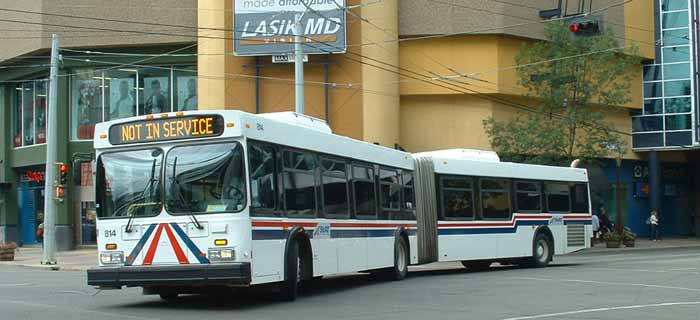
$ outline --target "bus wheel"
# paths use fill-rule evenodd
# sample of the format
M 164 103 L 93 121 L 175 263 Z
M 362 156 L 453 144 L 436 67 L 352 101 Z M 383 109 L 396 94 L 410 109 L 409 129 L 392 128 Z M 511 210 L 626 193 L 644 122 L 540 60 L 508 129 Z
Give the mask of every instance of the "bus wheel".
M 167 293 L 160 293 L 159 295 L 161 299 L 168 302 L 172 302 L 178 299 L 178 295 L 177 293 L 169 292 Z
M 548 237 L 543 233 L 538 233 L 535 238 L 533 245 L 533 255 L 530 259 L 529 266 L 539 268 L 548 266 L 549 263 L 552 259 L 553 254 L 552 249 L 553 247 Z
M 409 255 L 408 246 L 404 237 L 398 236 L 395 246 L 394 259 L 394 266 L 391 270 L 391 274 L 390 276 L 391 280 L 401 280 L 405 278 L 407 274 L 408 270 L 409 260 Z
M 461 261 L 462 265 L 470 272 L 476 272 L 488 270 L 490 268 L 491 262 L 489 261 L 472 261 L 464 260 L 466 261 Z
M 290 247 L 286 259 L 285 280 L 279 285 L 280 293 L 280 298 L 285 301 L 293 301 L 297 298 L 299 289 L 299 283 L 301 279 L 300 273 L 302 269 L 302 261 L 299 255 L 299 243 L 296 240 Z

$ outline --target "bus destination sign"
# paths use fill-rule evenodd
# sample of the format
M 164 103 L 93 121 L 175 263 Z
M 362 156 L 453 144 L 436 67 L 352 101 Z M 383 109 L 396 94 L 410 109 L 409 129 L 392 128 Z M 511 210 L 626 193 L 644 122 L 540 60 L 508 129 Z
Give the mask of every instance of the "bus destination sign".
M 118 145 L 134 143 L 157 142 L 184 139 L 188 139 L 219 136 L 224 132 L 224 119 L 219 115 L 196 115 L 189 116 L 136 121 L 112 125 L 109 130 L 109 140 L 111 144 Z

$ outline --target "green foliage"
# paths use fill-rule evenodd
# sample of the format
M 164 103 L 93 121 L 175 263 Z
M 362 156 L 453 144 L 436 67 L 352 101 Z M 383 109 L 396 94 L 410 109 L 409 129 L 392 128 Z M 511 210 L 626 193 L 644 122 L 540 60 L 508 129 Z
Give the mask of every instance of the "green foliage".
M 634 241 L 636 238 L 636 234 L 630 231 L 626 230 L 624 232 L 623 230 L 622 237 L 623 241 Z
M 603 240 L 607 242 L 619 242 L 622 240 L 622 236 L 620 233 L 614 232 L 606 232 L 602 237 Z
M 595 37 L 573 37 L 564 23 L 554 23 L 547 26 L 546 35 L 548 40 L 522 46 L 517 58 L 519 83 L 528 90 L 527 96 L 537 103 L 530 112 L 520 112 L 511 119 L 500 122 L 492 117 L 483 122 L 492 146 L 504 159 L 519 162 L 560 165 L 577 158 L 587 161 L 607 156 L 612 152 L 623 153 L 628 138 L 614 131 L 614 126 L 605 119 L 603 111 L 619 111 L 620 107 L 630 101 L 630 85 L 633 74 L 640 61 L 635 47 L 622 48 L 611 31 Z

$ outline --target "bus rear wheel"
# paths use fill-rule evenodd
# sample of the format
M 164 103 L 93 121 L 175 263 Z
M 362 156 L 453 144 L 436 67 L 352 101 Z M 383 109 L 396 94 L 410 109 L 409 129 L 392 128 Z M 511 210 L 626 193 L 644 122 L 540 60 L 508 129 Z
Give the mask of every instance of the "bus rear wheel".
M 538 233 L 535 238 L 533 242 L 533 253 L 532 257 L 528 261 L 527 265 L 531 267 L 540 268 L 548 266 L 552 259 L 553 253 L 553 246 L 549 238 L 543 233 Z

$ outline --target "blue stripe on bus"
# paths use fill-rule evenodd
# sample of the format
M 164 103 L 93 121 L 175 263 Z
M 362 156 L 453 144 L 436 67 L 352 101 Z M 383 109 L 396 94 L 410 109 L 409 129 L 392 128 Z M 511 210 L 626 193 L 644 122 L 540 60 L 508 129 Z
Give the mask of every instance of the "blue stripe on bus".
M 592 224 L 592 220 L 565 220 L 564 223 L 566 225 L 573 225 L 577 224 L 590 225 Z
M 139 241 L 133 249 L 131 253 L 128 255 L 126 260 L 125 265 L 128 266 L 132 265 L 135 260 L 140 253 L 144 246 L 146 242 L 150 237 L 156 226 L 156 224 L 151 224 L 146 231 Z
M 518 226 L 546 225 L 548 225 L 548 220 L 518 220 L 515 226 L 511 227 L 494 228 L 474 227 L 446 228 L 445 227 L 450 225 L 443 225 L 443 227 L 438 229 L 438 235 L 454 235 L 477 234 L 502 234 L 515 233 Z
M 209 261 L 203 254 L 199 249 L 180 227 L 177 223 L 170 223 L 171 226 L 185 243 L 201 264 L 206 264 L 210 263 Z

